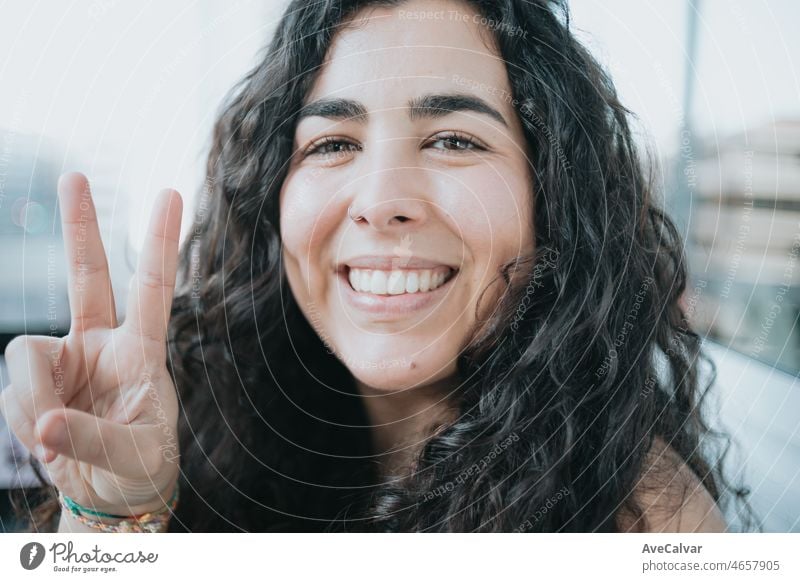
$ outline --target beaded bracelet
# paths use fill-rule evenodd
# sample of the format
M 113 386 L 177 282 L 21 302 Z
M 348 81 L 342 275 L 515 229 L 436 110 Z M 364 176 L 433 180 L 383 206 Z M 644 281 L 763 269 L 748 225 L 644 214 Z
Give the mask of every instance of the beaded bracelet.
M 179 489 L 177 483 L 173 494 L 166 506 L 158 510 L 132 516 L 118 515 L 92 510 L 81 505 L 59 491 L 59 500 L 61 504 L 76 520 L 85 525 L 103 532 L 140 533 L 158 533 L 166 530 L 166 526 L 177 505 L 179 494 Z M 95 517 L 122 519 L 122 521 L 115 523 L 108 523 L 100 521 Z

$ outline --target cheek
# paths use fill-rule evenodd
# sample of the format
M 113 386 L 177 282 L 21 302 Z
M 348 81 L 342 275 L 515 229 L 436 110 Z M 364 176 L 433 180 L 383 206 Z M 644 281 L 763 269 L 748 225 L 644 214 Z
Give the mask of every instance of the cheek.
M 470 260 L 469 286 L 470 302 L 477 310 L 479 319 L 487 318 L 498 304 L 507 288 L 500 274 L 502 267 L 515 257 L 531 253 L 534 246 L 531 185 L 522 179 L 504 178 L 519 175 L 511 170 L 501 170 L 488 172 L 484 169 L 460 180 L 461 184 L 469 184 L 469 191 L 462 187 L 442 198 L 442 209 L 452 221 L 451 229 L 461 238 Z
M 295 263 L 293 271 L 301 271 L 306 283 L 320 283 L 311 279 L 324 273 L 318 272 L 332 260 L 326 254 L 331 247 L 331 241 L 340 222 L 341 211 L 340 204 L 334 195 L 335 188 L 320 190 L 319 185 L 314 183 L 315 177 L 310 171 L 299 171 L 285 180 L 280 199 L 280 208 L 281 232 L 284 254 L 287 258 L 287 275 L 291 276 L 288 263 Z
M 531 252 L 533 246 L 531 185 L 523 179 L 517 177 L 520 171 L 501 168 L 494 170 L 481 169 L 472 173 L 467 173 L 459 179 L 460 186 L 456 189 L 452 188 L 441 197 L 442 211 L 450 218 L 452 231 L 462 240 L 478 271 L 486 271 L 485 275 L 490 275 L 506 262 L 515 256 Z

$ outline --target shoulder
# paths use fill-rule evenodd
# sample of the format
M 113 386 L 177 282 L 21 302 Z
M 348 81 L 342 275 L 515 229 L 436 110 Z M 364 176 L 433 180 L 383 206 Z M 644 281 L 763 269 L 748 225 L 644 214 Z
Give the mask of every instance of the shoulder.
M 623 514 L 619 518 L 620 531 L 675 532 L 725 532 L 727 526 L 718 506 L 697 476 L 675 451 L 662 438 L 656 438 L 647 458 L 640 478 L 633 493 L 635 500 L 642 512 L 642 516 L 638 519 Z

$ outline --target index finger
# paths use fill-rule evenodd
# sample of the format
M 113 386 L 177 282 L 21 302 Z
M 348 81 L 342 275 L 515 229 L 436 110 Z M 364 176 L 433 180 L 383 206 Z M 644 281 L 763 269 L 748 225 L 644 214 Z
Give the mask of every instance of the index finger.
M 68 261 L 69 297 L 71 317 L 71 330 L 81 331 L 93 327 L 117 327 L 113 293 L 106 256 L 100 235 L 95 208 L 86 176 L 77 172 L 70 172 L 61 176 L 58 183 L 58 194 L 63 236 Z
M 182 214 L 182 198 L 176 190 L 166 189 L 160 192 L 156 200 L 135 275 L 132 281 L 124 325 L 130 331 L 143 338 L 165 342 L 166 329 L 171 309 L 177 270 L 180 229 Z

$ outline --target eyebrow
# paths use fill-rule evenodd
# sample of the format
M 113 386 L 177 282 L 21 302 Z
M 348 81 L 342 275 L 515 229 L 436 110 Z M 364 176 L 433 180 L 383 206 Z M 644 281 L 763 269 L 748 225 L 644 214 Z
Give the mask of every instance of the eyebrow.
M 432 119 L 439 118 L 458 111 L 471 111 L 489 116 L 508 128 L 507 122 L 499 111 L 477 96 L 461 93 L 450 93 L 448 94 L 427 94 L 410 100 L 407 105 L 409 116 L 412 121 L 419 119 Z M 318 116 L 342 121 L 353 120 L 363 124 L 369 120 L 369 115 L 364 105 L 358 101 L 350 99 L 336 98 L 316 100 L 304 106 L 299 113 L 297 122 L 307 117 Z

